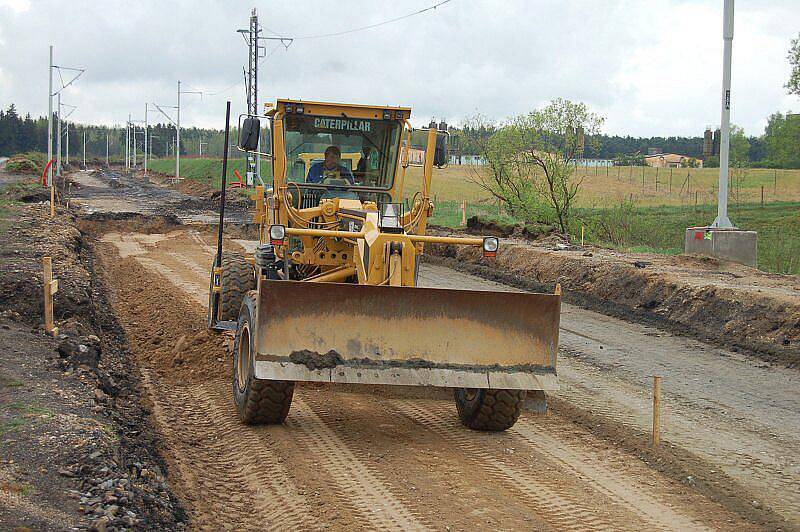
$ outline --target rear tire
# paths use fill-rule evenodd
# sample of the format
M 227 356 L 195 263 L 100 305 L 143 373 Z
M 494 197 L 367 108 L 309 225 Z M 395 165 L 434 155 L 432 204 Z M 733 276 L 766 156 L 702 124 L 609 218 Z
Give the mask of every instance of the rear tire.
M 245 257 L 241 254 L 230 252 L 223 252 L 221 264 L 221 287 L 219 307 L 219 319 L 223 321 L 232 321 L 238 318 L 244 296 L 250 291 L 256 288 L 254 268 L 246 262 Z
M 245 295 L 241 305 L 237 330 L 234 341 L 233 372 L 233 391 L 234 401 L 240 419 L 247 424 L 278 424 L 284 421 L 290 411 L 295 382 L 255 379 L 255 338 L 253 332 L 257 326 L 255 321 L 257 292 L 251 291 Z
M 462 424 L 474 430 L 493 431 L 503 431 L 513 426 L 519 417 L 525 401 L 526 390 L 484 389 L 455 388 L 454 395 L 458 414 Z

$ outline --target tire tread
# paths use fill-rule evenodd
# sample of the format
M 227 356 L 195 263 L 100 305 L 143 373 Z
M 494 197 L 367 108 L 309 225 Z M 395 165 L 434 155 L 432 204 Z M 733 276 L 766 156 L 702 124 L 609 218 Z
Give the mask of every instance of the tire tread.
M 525 400 L 526 390 L 489 389 L 479 390 L 479 396 L 477 408 L 471 409 L 462 404 L 457 388 L 455 396 L 457 407 L 462 424 L 474 430 L 491 431 L 503 431 L 514 425 L 520 416 Z

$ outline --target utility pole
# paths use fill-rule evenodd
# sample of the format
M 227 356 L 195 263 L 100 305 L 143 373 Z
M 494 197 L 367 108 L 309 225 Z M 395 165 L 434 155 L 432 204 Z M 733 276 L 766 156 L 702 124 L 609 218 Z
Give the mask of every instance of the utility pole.
M 247 94 L 247 108 L 248 114 L 253 115 L 257 114 L 258 86 L 257 87 L 258 75 L 259 43 L 258 38 L 261 30 L 259 26 L 256 8 L 253 8 L 251 13 L 249 30 L 248 51 L 248 61 L 247 82 L 246 86 Z M 255 182 L 255 177 L 260 177 L 260 155 L 256 154 L 255 159 L 255 164 L 253 164 L 253 156 L 248 153 L 248 171 L 246 175 L 247 187 L 253 187 Z M 260 151 L 260 139 L 259 137 L 257 151 Z M 261 49 L 266 50 L 262 46 Z
M 248 115 L 258 115 L 258 61 L 266 54 L 266 47 L 262 45 L 260 41 L 273 40 L 279 41 L 287 48 L 292 43 L 292 39 L 279 37 L 261 37 L 261 27 L 258 21 L 257 11 L 254 7 L 251 12 L 249 28 L 237 30 L 243 37 L 248 47 L 248 66 L 245 72 L 245 83 Z M 260 136 L 255 156 L 248 154 L 248 170 L 246 174 L 246 183 L 248 187 L 254 186 L 256 178 L 263 185 L 260 175 Z
M 199 157 L 203 158 L 202 157 L 203 154 L 202 149 L 204 144 L 207 145 L 209 144 L 207 142 L 199 141 Z
M 147 151 L 148 143 L 147 145 L 148 121 L 148 105 L 146 101 L 145 106 L 144 131 L 144 143 L 143 147 L 144 155 L 144 176 L 147 177 Z
M 109 160 L 109 134 L 107 130 L 106 135 L 106 167 L 110 167 Z
M 57 95 L 57 147 L 56 176 L 61 177 L 61 165 L 62 161 L 61 157 L 62 151 L 62 143 L 61 139 L 62 135 L 61 124 L 61 104 L 60 91 Z
M 724 43 L 721 124 L 719 180 L 718 195 L 718 214 L 712 225 L 713 227 L 730 228 L 734 227 L 727 214 L 728 193 L 730 125 L 731 85 L 731 70 L 732 44 L 734 28 L 734 0 L 724 0 L 723 25 L 723 37 Z
M 176 130 L 175 154 L 176 160 L 175 177 L 176 181 L 180 179 L 180 121 L 181 99 L 181 94 L 198 94 L 202 97 L 202 91 L 181 91 L 181 81 L 177 80 L 177 106 L 164 106 L 153 103 L 154 107 L 163 115 L 167 118 L 167 120 L 175 126 Z M 164 110 L 164 108 L 169 108 L 176 109 L 176 119 L 174 122 L 172 119 Z
M 52 97 L 58 95 L 58 133 L 57 140 L 58 150 L 56 166 L 54 171 L 51 165 L 48 185 L 52 187 L 52 180 L 53 174 L 60 176 L 61 166 L 61 138 L 60 111 L 61 107 L 60 98 L 60 93 L 78 79 L 85 71 L 85 69 L 63 67 L 53 64 L 53 45 L 49 46 L 49 86 L 48 109 L 48 161 L 53 160 L 52 153 L 53 126 L 52 119 Z M 53 90 L 53 69 L 77 72 L 67 83 L 63 83 L 63 78 L 61 78 L 62 85 L 60 89 L 54 93 Z
M 68 167 L 70 163 L 69 158 L 69 149 L 70 145 L 69 138 L 69 124 L 65 119 L 64 127 L 65 127 L 66 135 L 66 139 L 65 160 L 66 164 Z
M 176 181 L 180 181 L 180 112 L 181 83 L 181 82 L 179 79 L 177 82 L 177 116 L 176 129 L 177 147 L 175 152 L 176 160 L 176 166 L 175 175 Z
M 127 120 L 125 130 L 126 132 L 125 158 L 125 165 L 126 171 L 130 169 L 130 121 L 131 117 L 129 113 L 128 122 Z
M 732 41 L 734 32 L 734 0 L 724 0 L 723 11 L 723 64 L 720 136 L 720 159 L 717 215 L 712 225 L 704 227 L 690 227 L 686 229 L 684 240 L 685 253 L 698 253 L 757 267 L 758 263 L 758 236 L 756 231 L 737 229 L 730 220 L 727 212 L 728 200 L 730 130 Z M 694 196 L 697 204 L 697 185 Z
M 83 134 L 83 158 L 82 156 L 83 162 L 83 168 L 85 171 L 86 167 L 86 131 L 84 127 Z
M 53 46 L 49 45 L 49 66 L 48 70 L 49 76 L 48 105 L 48 153 L 47 162 L 52 161 L 53 157 L 53 134 L 52 130 L 53 124 L 53 104 L 52 100 L 53 92 Z M 46 180 L 46 186 L 52 186 L 53 179 L 53 169 L 51 164 Z

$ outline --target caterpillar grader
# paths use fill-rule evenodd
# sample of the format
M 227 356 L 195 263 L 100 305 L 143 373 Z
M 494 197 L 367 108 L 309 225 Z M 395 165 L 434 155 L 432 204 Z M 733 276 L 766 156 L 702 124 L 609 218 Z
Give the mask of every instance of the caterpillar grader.
M 288 415 L 296 382 L 312 382 L 442 387 L 453 389 L 457 413 L 463 424 L 475 430 L 502 431 L 515 424 L 529 391 L 542 398 L 544 391 L 558 389 L 556 366 L 561 298 L 559 286 L 554 293 L 516 293 L 417 287 L 421 259 L 426 245 L 478 246 L 488 261 L 498 253 L 497 237 L 461 238 L 425 234 L 434 206 L 430 193 L 433 167 L 446 165 L 448 133 L 433 126 L 415 136 L 426 139 L 420 190 L 408 191 L 407 173 L 412 133 L 410 108 L 327 103 L 281 99 L 262 115 L 240 115 L 238 149 L 271 159 L 272 181 L 255 185 L 253 222 L 259 227 L 259 242 L 251 254 L 222 251 L 227 150 L 224 158 L 218 249 L 211 275 L 208 324 L 213 330 L 235 330 L 232 394 L 241 421 L 250 424 L 282 423 Z M 268 132 L 269 151 L 260 152 L 261 131 Z M 230 108 L 225 131 L 229 132 Z

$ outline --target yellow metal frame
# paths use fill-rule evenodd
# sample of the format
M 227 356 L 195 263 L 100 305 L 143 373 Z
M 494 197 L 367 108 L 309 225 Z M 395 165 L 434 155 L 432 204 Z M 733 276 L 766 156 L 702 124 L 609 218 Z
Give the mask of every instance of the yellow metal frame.
M 409 108 L 353 105 L 281 99 L 267 114 L 272 120 L 273 187 L 269 190 L 258 185 L 252 197 L 257 202 L 253 219 L 260 227 L 260 243 L 268 241 L 267 229 L 270 224 L 286 225 L 288 236 L 300 242 L 300 250 L 289 251 L 287 244 L 276 248 L 278 258 L 290 258 L 294 264 L 309 266 L 311 273 L 305 280 L 312 282 L 341 282 L 353 278 L 360 284 L 400 286 L 414 286 L 417 257 L 423 253 L 425 243 L 434 243 L 481 246 L 484 239 L 426 236 L 427 221 L 434 209 L 430 194 L 437 130 L 432 128 L 428 133 L 422 190 L 415 195 L 409 210 L 399 219 L 405 233 L 384 232 L 380 229 L 378 207 L 375 203 L 349 199 L 323 199 L 317 207 L 298 208 L 293 205 L 300 190 L 299 184 L 288 182 L 286 175 L 287 167 L 284 138 L 284 124 L 288 105 L 302 105 L 305 116 L 344 116 L 365 119 L 384 119 L 384 112 L 403 125 L 401 136 L 407 142 L 398 151 L 392 174 L 392 186 L 388 189 L 364 187 L 368 191 L 389 195 L 396 204 L 402 201 L 406 165 L 411 129 Z M 362 227 L 360 231 L 341 231 L 341 221 L 355 219 Z M 306 169 L 316 154 L 305 154 Z

